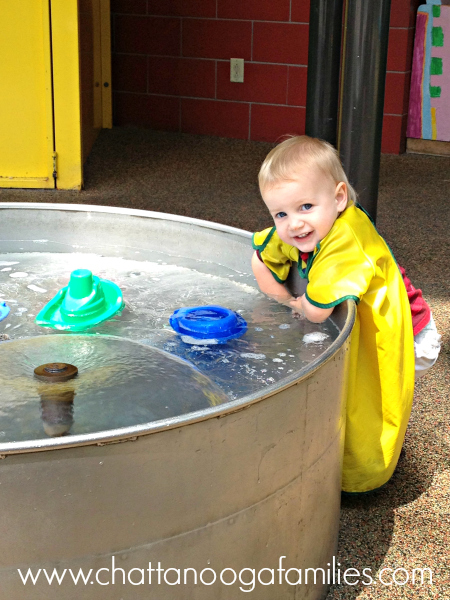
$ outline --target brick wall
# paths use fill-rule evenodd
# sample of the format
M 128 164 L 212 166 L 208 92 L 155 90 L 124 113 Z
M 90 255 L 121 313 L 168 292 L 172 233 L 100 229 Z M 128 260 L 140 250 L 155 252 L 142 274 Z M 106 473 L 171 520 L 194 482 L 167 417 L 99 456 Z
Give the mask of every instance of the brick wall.
M 384 113 L 382 140 L 382 152 L 396 154 L 404 152 L 406 145 L 406 131 L 412 61 L 416 15 L 418 6 L 427 0 L 391 0 L 390 32 L 389 38 Z
M 308 40 L 309 0 L 111 0 L 113 45 L 114 124 L 140 126 L 165 130 L 273 142 L 285 133 L 303 133 L 305 125 Z M 382 151 L 394 153 L 402 152 L 404 147 L 413 37 L 417 0 L 393 0 L 392 5 Z M 230 83 L 230 61 L 231 57 L 245 59 L 244 83 Z

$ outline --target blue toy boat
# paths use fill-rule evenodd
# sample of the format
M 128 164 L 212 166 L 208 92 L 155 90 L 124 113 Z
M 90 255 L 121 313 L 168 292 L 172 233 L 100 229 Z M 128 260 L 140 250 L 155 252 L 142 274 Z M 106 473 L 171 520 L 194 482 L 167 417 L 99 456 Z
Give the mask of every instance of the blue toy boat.
M 223 344 L 232 339 L 242 336 L 247 331 L 247 323 L 239 314 L 229 309 L 220 306 L 213 305 L 209 306 L 187 307 L 175 310 L 169 320 L 170 324 L 175 331 L 181 335 L 192 339 L 192 343 L 203 340 L 207 340 L 213 343 Z
M 10 311 L 10 307 L 5 303 L 7 302 L 1 302 L 0 305 L 0 321 L 1 321 L 7 317 Z

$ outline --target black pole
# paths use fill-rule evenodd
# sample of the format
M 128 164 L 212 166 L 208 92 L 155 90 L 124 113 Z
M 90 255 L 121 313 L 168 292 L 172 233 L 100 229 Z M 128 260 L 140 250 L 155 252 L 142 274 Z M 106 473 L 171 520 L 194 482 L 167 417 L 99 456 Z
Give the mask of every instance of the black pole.
M 343 165 L 350 182 L 355 188 L 359 196 L 359 201 L 375 221 L 376 215 L 380 161 L 385 83 L 390 13 L 390 0 L 347 0 L 345 12 L 344 41 L 338 138 L 338 147 Z
M 309 41 L 307 91 L 306 116 L 306 135 L 323 139 L 336 146 L 339 90 L 339 76 L 341 48 L 342 14 L 343 0 L 312 0 L 310 10 Z

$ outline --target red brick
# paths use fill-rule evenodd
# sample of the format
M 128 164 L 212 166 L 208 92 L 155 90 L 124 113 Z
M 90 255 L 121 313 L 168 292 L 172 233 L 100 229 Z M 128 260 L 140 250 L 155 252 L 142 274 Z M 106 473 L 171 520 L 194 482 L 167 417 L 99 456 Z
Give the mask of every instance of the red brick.
M 405 72 L 411 70 L 412 58 L 412 53 L 414 37 L 414 31 L 411 29 L 402 29 L 390 28 L 389 35 L 388 49 L 387 66 L 387 71 L 392 71 Z
M 308 57 L 308 25 L 302 24 L 254 22 L 253 47 L 253 60 L 261 62 L 284 63 L 300 65 L 306 65 Z
M 216 0 L 148 0 L 148 14 L 153 15 L 177 16 L 198 17 L 216 17 Z
M 110 7 L 111 5 L 111 13 L 134 14 L 138 14 L 145 15 L 147 11 L 147 0 L 111 0 Z
M 309 23 L 310 9 L 310 0 L 292 0 L 291 17 L 291 21 L 296 22 Z
M 182 58 L 148 57 L 148 89 L 149 93 L 165 94 L 179 96 L 192 96 L 214 98 L 215 94 L 215 62 L 210 60 L 188 59 Z
M 395 154 L 399 154 L 405 152 L 406 142 L 406 133 L 407 115 L 401 116 L 385 115 L 383 119 L 383 125 L 381 149 L 382 153 Z
M 261 141 L 278 142 L 285 134 L 294 134 L 299 135 L 304 134 L 305 128 L 305 120 L 306 108 L 287 107 L 253 104 L 251 114 L 251 130 L 250 139 L 254 141 Z
M 181 122 L 181 131 L 187 133 L 210 135 L 232 138 L 247 139 L 249 127 L 249 104 L 243 103 L 223 102 L 210 100 L 182 99 L 181 102 L 182 111 Z
M 387 72 L 386 77 L 385 97 L 384 106 L 384 113 L 395 115 L 405 115 L 408 111 L 409 92 L 410 78 L 410 73 L 405 73 Z
M 288 97 L 287 104 L 293 106 L 306 106 L 307 86 L 307 67 L 296 67 L 290 66 L 288 76 Z
M 179 131 L 179 98 L 171 98 L 160 96 L 153 96 L 137 94 L 119 93 L 114 93 L 114 125 L 123 126 L 131 125 L 169 131 Z
M 395 0 L 391 2 L 390 17 L 390 27 L 402 27 L 406 28 L 414 26 L 417 9 L 416 3 L 409 0 Z M 426 2 L 420 2 L 421 4 Z
M 112 54 L 112 83 L 114 91 L 143 92 L 144 94 L 147 90 L 147 57 L 138 55 L 128 55 Z
M 216 58 L 228 59 L 232 57 L 239 58 L 250 59 L 251 46 L 251 23 L 243 21 L 217 20 L 210 20 L 195 19 L 183 21 L 183 30 L 182 55 L 187 57 Z
M 278 21 L 289 21 L 289 0 L 218 0 L 218 18 L 235 19 L 263 20 Z
M 221 99 L 280 104 L 286 104 L 287 88 L 287 66 L 283 65 L 257 64 L 249 62 L 245 63 L 244 68 L 244 83 L 230 82 L 230 64 L 228 60 L 227 62 L 218 62 L 217 67 L 217 98 Z
M 180 56 L 180 33 L 181 23 L 180 19 L 167 18 L 161 17 L 142 17 L 122 15 L 115 16 L 115 48 L 117 52 L 128 53 L 159 55 Z
M 147 17 L 114 16 L 114 47 L 116 52 L 138 53 L 145 54 L 147 50 Z

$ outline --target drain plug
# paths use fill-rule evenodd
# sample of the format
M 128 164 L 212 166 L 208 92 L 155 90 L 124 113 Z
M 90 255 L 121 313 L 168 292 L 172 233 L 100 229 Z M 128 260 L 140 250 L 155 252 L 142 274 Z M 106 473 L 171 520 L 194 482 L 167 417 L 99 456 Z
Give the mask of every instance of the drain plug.
M 55 386 L 46 384 L 61 383 L 65 382 L 75 377 L 78 372 L 78 368 L 73 365 L 65 363 L 48 363 L 38 366 L 34 371 L 35 377 L 45 383 L 44 385 L 40 385 L 38 390 L 41 400 L 41 415 L 44 429 L 47 435 L 54 437 L 62 436 L 68 433 L 73 423 L 73 414 L 74 408 L 73 403 L 75 395 L 75 391 L 71 385 L 67 386 Z
M 49 383 L 56 382 L 54 383 L 68 381 L 76 376 L 78 372 L 78 368 L 73 365 L 65 363 L 49 363 L 38 366 L 34 370 L 35 377 L 41 381 L 44 381 Z

